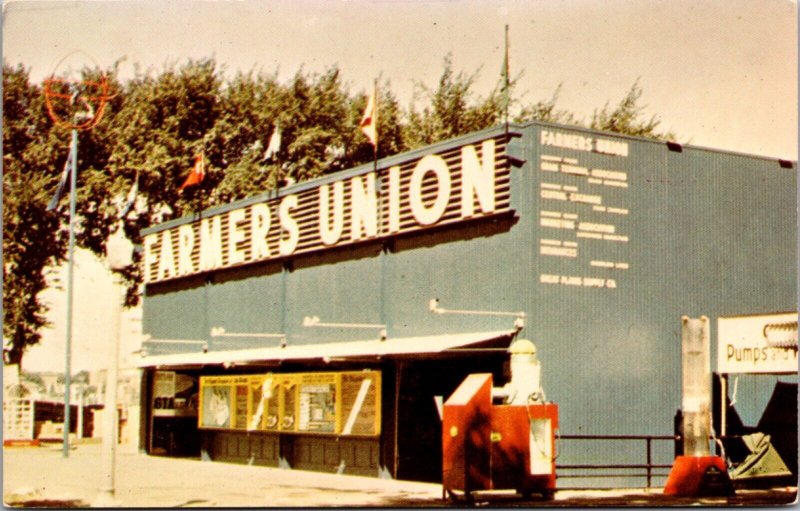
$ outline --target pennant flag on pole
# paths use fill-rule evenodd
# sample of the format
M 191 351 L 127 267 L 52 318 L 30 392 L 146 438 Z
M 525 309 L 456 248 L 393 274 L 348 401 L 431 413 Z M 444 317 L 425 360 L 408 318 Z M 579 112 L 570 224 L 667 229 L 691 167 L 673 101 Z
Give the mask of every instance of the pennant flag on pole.
M 205 173 L 204 170 L 204 157 L 203 152 L 195 156 L 195 161 L 194 166 L 184 182 L 181 186 L 179 190 L 182 190 L 187 187 L 196 185 L 200 183 L 204 178 Z
M 359 125 L 362 131 L 370 141 L 373 146 L 377 148 L 377 86 L 375 83 L 372 94 L 369 97 L 362 119 Z
M 57 208 L 59 202 L 63 194 L 70 176 L 71 168 L 71 150 L 65 162 L 61 177 L 55 193 L 48 204 L 47 211 L 52 211 Z
M 269 141 L 268 146 L 262 159 L 263 162 L 269 161 L 271 159 L 275 157 L 280 149 L 282 138 L 282 134 L 281 129 L 279 124 L 276 124 L 272 135 Z
M 135 204 L 137 198 L 138 190 L 138 181 L 139 173 L 137 169 L 134 182 L 126 198 L 125 204 L 123 206 L 119 215 L 119 218 L 122 219 L 126 217 L 131 210 Z

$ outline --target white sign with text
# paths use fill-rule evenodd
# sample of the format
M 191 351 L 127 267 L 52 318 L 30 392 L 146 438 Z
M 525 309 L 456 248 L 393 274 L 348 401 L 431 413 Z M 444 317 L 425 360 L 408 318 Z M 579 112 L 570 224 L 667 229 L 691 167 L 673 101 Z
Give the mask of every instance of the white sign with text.
M 719 317 L 717 324 L 718 348 L 717 353 L 719 373 L 796 373 L 798 369 L 797 328 L 799 315 L 795 312 L 783 313 L 730 317 Z

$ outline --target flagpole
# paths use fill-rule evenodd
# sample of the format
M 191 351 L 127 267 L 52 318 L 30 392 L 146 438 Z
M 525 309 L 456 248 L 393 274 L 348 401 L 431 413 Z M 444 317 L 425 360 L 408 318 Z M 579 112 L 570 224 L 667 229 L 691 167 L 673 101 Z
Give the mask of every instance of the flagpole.
M 378 143 L 377 115 L 378 109 L 378 100 L 377 83 L 377 79 L 374 79 L 373 88 L 374 99 L 375 103 L 374 107 L 375 137 L 375 143 L 373 146 L 373 170 L 377 176 L 377 165 Z
M 506 144 L 508 144 L 509 138 L 509 125 L 508 116 L 510 97 L 510 88 L 509 65 L 509 53 L 508 55 L 509 44 L 508 39 L 509 25 L 505 24 L 504 67 L 504 76 L 505 84 L 504 82 L 505 96 L 504 108 L 505 126 L 505 136 Z
M 74 221 L 76 214 L 76 199 L 78 132 L 73 127 L 71 134 L 70 158 L 72 167 L 70 174 L 70 199 L 69 222 L 68 261 L 67 306 L 66 339 L 65 370 L 64 419 L 63 440 L 63 457 L 67 458 L 69 454 L 70 408 L 71 364 L 71 351 L 73 316 L 73 294 L 74 272 L 74 246 L 75 242 Z
M 382 239 L 379 255 L 381 280 L 380 283 L 379 317 L 381 324 L 385 325 L 384 330 L 384 334 L 381 340 L 385 340 L 388 329 L 386 310 L 386 279 L 388 258 L 387 257 L 387 244 L 385 239 Z M 377 85 L 378 79 L 374 78 L 373 85 L 374 108 L 373 115 L 374 130 L 375 137 L 373 147 L 373 173 L 379 184 L 377 193 L 380 196 L 383 190 L 383 180 L 379 179 L 377 163 L 378 145 L 379 140 L 378 129 L 378 94 Z M 383 223 L 384 219 L 382 204 L 380 202 L 377 209 L 378 215 L 378 237 L 381 239 L 384 227 Z

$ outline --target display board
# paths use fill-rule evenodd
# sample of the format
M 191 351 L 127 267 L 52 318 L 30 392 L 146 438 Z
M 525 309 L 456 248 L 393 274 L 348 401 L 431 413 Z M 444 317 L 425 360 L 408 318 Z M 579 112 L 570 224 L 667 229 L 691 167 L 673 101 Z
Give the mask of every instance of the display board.
M 200 377 L 200 411 L 198 421 L 199 428 L 298 433 L 373 436 L 380 434 L 380 371 L 360 371 L 352 372 L 272 373 L 253 375 L 218 376 Z
M 197 402 L 198 384 L 196 377 L 172 371 L 156 371 L 153 378 L 151 408 L 153 417 L 196 417 L 198 406 Z

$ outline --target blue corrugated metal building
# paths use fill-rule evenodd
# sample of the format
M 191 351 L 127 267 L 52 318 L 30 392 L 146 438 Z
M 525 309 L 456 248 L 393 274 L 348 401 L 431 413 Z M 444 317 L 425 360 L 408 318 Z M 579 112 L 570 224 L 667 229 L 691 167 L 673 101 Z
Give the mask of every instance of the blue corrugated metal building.
M 716 360 L 715 318 L 794 311 L 797 303 L 796 168 L 795 163 L 538 122 L 491 129 L 292 186 L 159 225 L 145 231 L 145 283 L 143 329 L 146 336 L 143 444 L 148 452 L 432 481 L 441 478 L 441 432 L 435 396 L 447 397 L 468 373 L 493 372 L 499 385 L 507 378 L 505 349 L 515 337 L 531 339 L 538 349 L 546 398 L 560 404 L 559 466 L 646 464 L 645 440 L 624 437 L 674 435 L 675 412 L 680 408 L 680 317 L 707 315 L 712 321 L 712 360 Z M 231 383 L 227 404 L 233 417 L 223 426 L 203 421 L 213 402 L 199 395 L 199 415 L 188 401 L 167 402 L 161 398 L 198 391 L 196 384 L 227 385 L 227 377 L 279 377 L 297 373 L 300 380 L 253 396 L 258 383 Z M 777 376 L 742 376 L 738 391 L 742 417 L 759 417 Z M 559 486 L 641 485 L 644 479 L 594 477 L 592 470 L 564 469 Z M 670 464 L 674 451 L 673 441 L 652 441 L 651 464 Z M 347 387 L 342 377 L 364 370 L 375 376 L 369 385 Z M 351 424 L 370 406 L 373 425 L 354 435 Z M 317 399 L 330 404 L 330 428 L 314 409 Z M 432 312 L 432 299 L 449 314 Z

